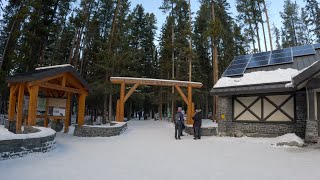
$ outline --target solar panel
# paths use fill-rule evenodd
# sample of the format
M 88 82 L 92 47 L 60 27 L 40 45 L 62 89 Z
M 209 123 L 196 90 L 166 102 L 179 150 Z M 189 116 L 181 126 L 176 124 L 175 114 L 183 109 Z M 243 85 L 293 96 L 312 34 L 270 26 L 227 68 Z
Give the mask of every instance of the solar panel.
M 320 43 L 318 44 L 313 44 L 313 47 L 316 51 L 316 49 L 320 49 Z
M 314 55 L 316 53 L 315 50 L 312 45 L 306 45 L 302 46 L 292 47 L 293 55 L 295 57 L 310 55 Z
M 243 55 L 235 58 L 226 70 L 223 75 L 224 76 L 233 76 L 242 75 L 246 69 L 248 63 L 252 55 Z
M 292 51 L 291 48 L 284 48 L 286 49 L 276 50 L 272 51 L 271 54 L 270 60 L 268 64 L 271 65 L 282 64 L 294 62 L 293 61 Z
M 253 68 L 258 67 L 267 66 L 270 58 L 271 53 L 269 50 L 268 52 L 264 52 L 255 54 L 253 54 L 247 67 L 248 68 Z

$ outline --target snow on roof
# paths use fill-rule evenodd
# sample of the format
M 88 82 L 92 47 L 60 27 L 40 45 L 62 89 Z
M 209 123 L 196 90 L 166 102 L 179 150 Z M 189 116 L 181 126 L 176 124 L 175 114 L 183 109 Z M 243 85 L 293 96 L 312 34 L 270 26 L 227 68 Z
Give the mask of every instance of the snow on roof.
M 291 82 L 293 76 L 294 76 L 299 73 L 299 70 L 290 68 L 286 69 L 282 69 L 278 69 L 273 71 L 258 71 L 249 73 L 245 73 L 242 77 L 237 78 L 225 77 L 220 78 L 216 84 L 215 84 L 214 88 L 230 87 L 235 86 L 251 85 L 258 84 L 276 83 L 285 82 Z
M 36 70 L 51 69 L 56 68 L 67 67 L 71 66 L 69 67 L 74 67 L 70 64 L 64 64 L 60 65 L 48 66 L 40 67 L 36 68 Z
M 40 131 L 35 133 L 23 134 L 15 134 L 9 131 L 2 125 L 0 125 L 0 140 L 20 139 L 38 138 L 43 137 L 50 136 L 56 133 L 55 131 L 49 128 L 41 127 L 34 127 L 34 126 L 32 127 L 40 130 Z

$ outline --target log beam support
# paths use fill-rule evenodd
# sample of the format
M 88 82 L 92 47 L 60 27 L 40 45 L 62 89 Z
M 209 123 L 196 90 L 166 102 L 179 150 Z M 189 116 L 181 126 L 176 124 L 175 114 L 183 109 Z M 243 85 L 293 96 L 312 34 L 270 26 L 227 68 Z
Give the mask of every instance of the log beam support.
M 183 92 L 180 87 L 181 86 L 175 85 L 175 87 L 178 92 L 186 104 L 187 106 L 189 104 L 188 99 Z
M 124 102 L 126 102 L 128 98 L 129 98 L 139 85 L 140 84 L 135 84 L 129 91 L 125 96 L 124 98 Z
M 22 82 L 19 86 L 18 96 L 17 113 L 16 128 L 16 132 L 17 134 L 21 133 L 21 129 L 23 117 L 23 108 L 24 94 L 25 84 L 23 83 Z
M 88 94 L 83 93 L 79 95 L 78 100 L 78 124 L 81 128 L 82 125 L 84 125 L 84 121 L 85 109 L 85 103 L 86 95 Z
M 8 117 L 9 121 L 13 121 L 14 120 L 15 110 L 17 97 L 16 96 L 16 91 L 19 86 L 20 85 L 11 85 L 10 88 L 9 104 L 8 113 Z
M 193 113 L 192 115 L 193 110 L 192 103 L 193 105 L 192 100 L 192 87 L 190 86 L 188 86 L 188 102 L 187 117 L 187 123 L 188 125 L 192 124 L 193 120 L 192 119 Z
M 120 109 L 119 115 L 120 113 L 119 121 L 122 122 L 124 121 L 124 106 L 125 100 L 124 102 L 125 98 L 125 83 L 123 82 L 121 83 L 120 92 L 120 101 L 119 105 L 120 103 L 120 107 L 119 111 Z
M 67 93 L 66 107 L 65 116 L 66 118 L 64 120 L 64 133 L 67 133 L 69 129 L 70 123 L 69 125 L 69 120 L 71 116 L 71 108 L 70 110 L 71 105 L 72 93 Z
M 34 126 L 36 125 L 36 121 L 37 105 L 37 100 L 38 96 L 39 86 L 32 86 L 30 87 L 29 88 L 29 95 L 30 93 L 29 101 L 28 118 L 28 125 L 30 126 Z

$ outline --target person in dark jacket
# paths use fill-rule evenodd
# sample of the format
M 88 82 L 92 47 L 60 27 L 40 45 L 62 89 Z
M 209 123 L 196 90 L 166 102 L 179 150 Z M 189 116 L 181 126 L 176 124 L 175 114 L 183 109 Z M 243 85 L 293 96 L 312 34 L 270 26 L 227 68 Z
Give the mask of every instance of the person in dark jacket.
M 182 129 L 184 122 L 184 118 L 182 113 L 181 112 L 182 108 L 180 107 L 179 107 L 175 117 L 175 139 L 181 139 L 180 137 L 182 133 Z
M 194 138 L 195 140 L 200 139 L 201 139 L 201 128 L 202 122 L 201 111 L 200 109 L 196 109 L 195 114 L 193 117 L 194 123 L 193 122 L 194 134 Z

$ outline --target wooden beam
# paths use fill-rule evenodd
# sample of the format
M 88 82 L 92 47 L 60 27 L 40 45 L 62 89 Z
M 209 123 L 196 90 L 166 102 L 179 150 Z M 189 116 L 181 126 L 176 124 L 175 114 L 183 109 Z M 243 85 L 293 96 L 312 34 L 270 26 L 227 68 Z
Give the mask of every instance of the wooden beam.
M 124 102 L 126 102 L 128 98 L 129 98 L 139 85 L 140 84 L 135 84 L 129 91 L 125 96 L 124 98 Z
M 36 121 L 37 105 L 37 100 L 38 96 L 39 86 L 31 86 L 29 91 L 30 95 L 29 99 L 28 116 L 28 125 L 30 126 L 34 126 L 36 125 Z
M 21 133 L 21 129 L 23 117 L 23 107 L 24 95 L 24 91 L 25 87 L 24 83 L 21 83 L 19 87 L 18 97 L 17 112 L 16 129 L 16 133 Z
M 175 87 L 180 95 L 183 99 L 186 104 L 187 106 L 189 102 L 188 103 L 188 99 L 185 95 L 181 89 L 178 85 L 175 85 Z
M 123 83 L 128 84 L 134 84 L 147 85 L 166 86 L 171 86 L 178 85 L 181 87 L 186 87 L 190 86 L 194 88 L 200 88 L 204 85 L 202 83 L 198 82 L 183 81 L 173 80 L 158 79 L 142 78 L 121 77 L 111 77 L 110 80 L 113 84 L 119 84 Z
M 64 73 L 55 75 L 45 78 L 35 81 L 29 82 L 28 85 L 31 86 L 38 85 L 44 82 L 46 82 L 50 80 L 60 78 L 64 76 L 66 74 Z
M 47 117 L 49 119 L 61 119 L 59 120 L 64 119 L 62 120 L 66 119 L 66 116 L 49 116 L 41 115 L 37 115 L 36 118 L 43 118 Z
M 41 83 L 40 86 L 41 87 L 49 89 L 53 89 L 56 90 L 69 92 L 74 93 L 78 93 L 79 95 L 82 91 L 78 89 L 67 87 L 65 87 L 53 84 L 47 83 L 43 82 L 45 83 Z
M 120 99 L 117 100 L 116 109 L 116 121 L 119 122 L 120 122 Z
M 188 86 L 188 102 L 187 117 L 187 123 L 188 125 L 192 124 L 192 115 L 193 117 L 192 110 L 192 87 L 190 86 Z
M 72 75 L 68 74 L 66 74 L 66 82 L 79 89 L 85 90 L 84 89 L 82 85 L 81 85 L 77 79 L 75 79 Z
M 69 120 L 71 116 L 71 108 L 70 110 L 71 105 L 72 93 L 68 93 L 67 96 L 66 104 L 66 108 L 65 115 L 66 117 L 64 121 L 64 133 L 67 133 L 70 125 L 69 122 Z
M 48 93 L 49 93 L 47 90 L 46 95 L 47 93 L 46 101 L 45 114 L 44 123 L 44 127 L 48 127 L 49 122 L 47 121 L 49 121 L 48 116 L 48 112 L 49 108 L 48 110 L 49 102 Z
M 17 98 L 14 92 L 16 88 L 16 86 L 20 86 L 19 85 L 13 86 L 14 85 L 10 86 L 10 92 L 9 101 L 8 116 L 9 121 L 13 121 L 14 119 L 15 112 L 16 102 L 16 98 Z
M 120 121 L 123 122 L 124 120 L 124 108 L 125 100 L 124 102 L 125 90 L 125 83 L 123 83 L 125 82 L 121 83 L 120 92 Z
M 63 78 L 62 76 L 61 86 L 65 87 L 66 85 L 66 74 L 64 74 Z
M 78 124 L 81 128 L 82 125 L 84 125 L 85 108 L 85 104 L 86 94 L 80 94 L 78 98 Z

